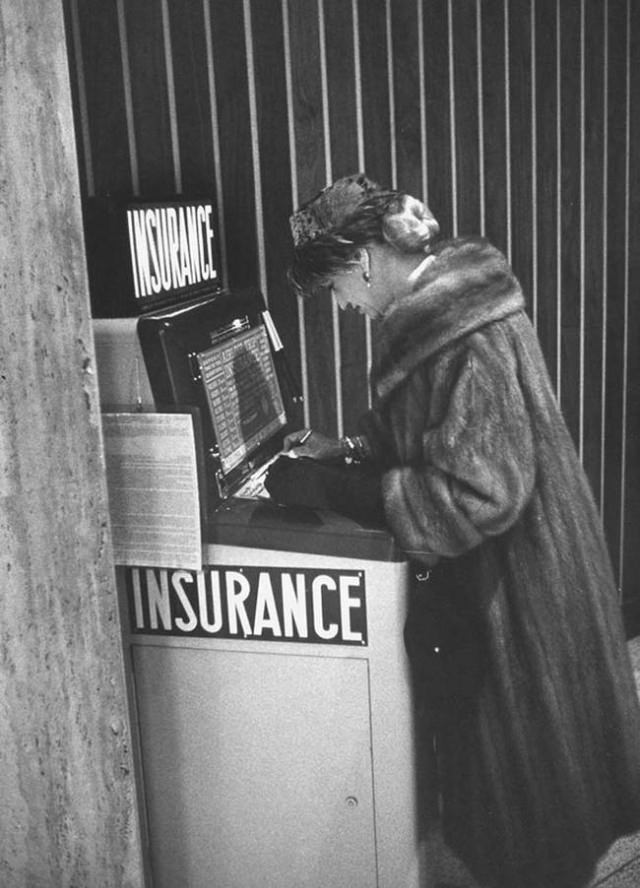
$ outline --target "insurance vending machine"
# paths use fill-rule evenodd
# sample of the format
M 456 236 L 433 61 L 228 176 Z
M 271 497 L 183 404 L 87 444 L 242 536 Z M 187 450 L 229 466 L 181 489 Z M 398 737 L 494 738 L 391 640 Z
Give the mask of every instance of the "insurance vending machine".
M 134 315 L 94 320 L 99 382 L 104 411 L 149 413 L 183 409 L 197 416 L 203 523 L 200 564 L 146 563 L 119 565 L 118 579 L 151 887 L 166 888 L 423 888 L 425 875 L 420 858 L 416 806 L 416 772 L 410 682 L 403 640 L 409 569 L 385 527 L 361 524 L 329 511 L 281 506 L 271 501 L 262 484 L 268 464 L 281 450 L 291 400 L 298 396 L 277 331 L 258 290 L 229 291 L 219 286 L 211 202 L 128 205 L 120 218 Z

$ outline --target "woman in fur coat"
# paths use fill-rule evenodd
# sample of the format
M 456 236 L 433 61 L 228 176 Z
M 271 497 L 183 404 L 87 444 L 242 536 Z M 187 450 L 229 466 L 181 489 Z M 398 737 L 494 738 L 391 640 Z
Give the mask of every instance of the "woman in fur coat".
M 617 837 L 640 829 L 640 715 L 612 573 L 598 515 L 587 482 L 556 401 L 536 336 L 525 312 L 522 291 L 503 255 L 482 238 L 437 239 L 438 224 L 423 203 L 401 193 L 385 191 L 361 175 L 339 180 L 291 217 L 295 248 L 290 280 L 306 295 L 330 288 L 340 307 L 351 306 L 376 319 L 377 350 L 372 374 L 373 410 L 363 419 L 362 436 L 336 441 L 317 433 L 292 433 L 286 443 L 300 455 L 322 460 L 343 454 L 373 463 L 380 469 L 374 487 L 361 490 L 368 509 L 379 503 L 394 537 L 420 570 L 406 629 L 406 641 L 415 676 L 416 706 L 426 713 L 425 744 L 431 750 L 435 732 L 444 837 L 481 884 L 493 888 L 583 888 L 592 876 L 595 864 Z M 351 500 L 342 486 L 327 495 L 338 509 Z

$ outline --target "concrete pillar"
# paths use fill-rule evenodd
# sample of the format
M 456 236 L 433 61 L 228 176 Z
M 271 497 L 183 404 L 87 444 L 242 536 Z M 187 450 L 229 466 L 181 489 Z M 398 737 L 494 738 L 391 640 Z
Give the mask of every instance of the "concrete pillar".
M 61 0 L 0 0 L 0 421 L 0 884 L 5 888 L 105 887 L 142 886 L 141 856 L 106 497 L 104 465 L 82 233 L 78 179 Z

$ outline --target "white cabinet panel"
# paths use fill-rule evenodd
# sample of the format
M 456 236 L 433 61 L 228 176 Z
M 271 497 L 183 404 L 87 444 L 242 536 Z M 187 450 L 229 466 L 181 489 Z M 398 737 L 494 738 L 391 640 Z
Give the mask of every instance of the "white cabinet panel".
M 345 657 L 287 655 L 133 644 L 132 648 L 150 838 L 153 849 L 154 888 L 344 888 L 347 872 L 349 888 L 371 888 L 377 884 L 373 801 L 368 660 Z

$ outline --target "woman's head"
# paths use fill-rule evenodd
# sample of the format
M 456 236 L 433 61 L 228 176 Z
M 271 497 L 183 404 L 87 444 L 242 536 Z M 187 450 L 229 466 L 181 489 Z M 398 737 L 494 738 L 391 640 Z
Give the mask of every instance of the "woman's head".
M 400 253 L 424 253 L 439 231 L 439 225 L 428 208 L 420 201 L 403 192 L 384 189 L 361 174 L 340 178 L 302 207 L 290 219 L 294 244 L 294 258 L 288 275 L 295 290 L 306 295 L 330 285 L 335 275 L 358 263 L 363 248 L 372 244 L 388 244 Z

